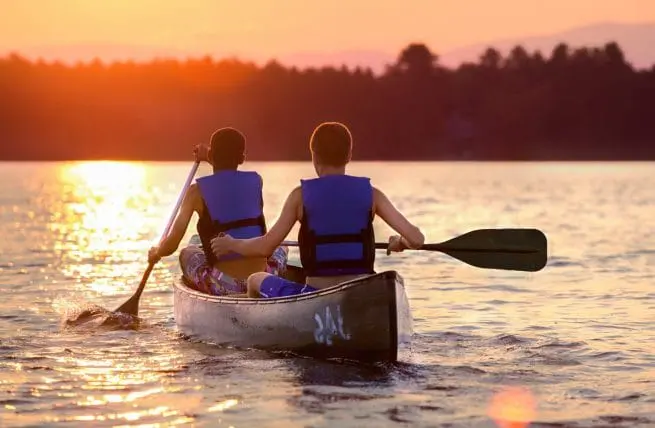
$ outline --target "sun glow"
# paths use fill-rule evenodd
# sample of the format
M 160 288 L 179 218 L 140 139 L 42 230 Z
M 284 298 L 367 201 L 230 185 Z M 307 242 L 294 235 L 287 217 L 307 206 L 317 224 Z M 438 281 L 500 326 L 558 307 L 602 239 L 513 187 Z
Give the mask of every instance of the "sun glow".
M 147 231 L 147 220 L 144 215 L 152 197 L 147 188 L 145 167 L 139 163 L 104 162 L 83 162 L 63 165 L 59 172 L 59 179 L 62 184 L 60 201 L 53 201 L 53 221 L 50 226 L 52 232 L 60 235 L 55 248 L 66 262 L 62 267 L 65 275 L 75 278 L 94 278 L 89 288 L 102 293 L 113 293 L 117 291 L 115 278 L 135 275 L 129 262 L 143 261 L 143 236 Z

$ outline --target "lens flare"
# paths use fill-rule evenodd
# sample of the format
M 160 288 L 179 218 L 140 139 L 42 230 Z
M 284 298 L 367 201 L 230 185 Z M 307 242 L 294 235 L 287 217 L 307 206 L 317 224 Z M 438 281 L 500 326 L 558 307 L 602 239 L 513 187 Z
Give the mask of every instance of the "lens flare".
M 495 422 L 499 428 L 527 428 L 535 418 L 536 414 L 536 402 L 534 397 L 529 389 L 520 387 L 507 387 L 495 394 L 492 399 L 489 406 L 488 414 Z

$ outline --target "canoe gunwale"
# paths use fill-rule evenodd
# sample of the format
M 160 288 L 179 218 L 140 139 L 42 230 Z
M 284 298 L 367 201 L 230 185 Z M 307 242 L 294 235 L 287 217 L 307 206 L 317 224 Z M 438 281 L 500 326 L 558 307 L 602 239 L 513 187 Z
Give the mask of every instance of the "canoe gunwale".
M 217 296 L 211 295 L 192 289 L 185 284 L 182 276 L 174 282 L 174 287 L 192 298 L 218 304 L 241 305 L 266 305 L 287 303 L 306 300 L 310 300 L 331 294 L 338 293 L 351 288 L 366 285 L 372 278 L 388 280 L 394 280 L 404 286 L 404 279 L 395 270 L 390 270 L 374 274 L 364 276 L 310 293 L 285 297 L 267 298 L 234 297 L 226 296 Z

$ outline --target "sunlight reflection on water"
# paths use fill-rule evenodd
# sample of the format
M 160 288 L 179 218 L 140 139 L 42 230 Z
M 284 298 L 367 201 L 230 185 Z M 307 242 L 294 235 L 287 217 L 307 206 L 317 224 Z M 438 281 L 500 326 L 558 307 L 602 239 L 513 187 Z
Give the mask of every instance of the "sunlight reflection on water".
M 655 294 L 650 290 L 655 276 L 654 177 L 651 164 L 574 164 L 362 163 L 353 165 L 354 174 L 368 175 L 425 231 L 429 241 L 437 242 L 480 227 L 538 227 L 548 234 L 550 263 L 542 273 L 524 274 L 473 269 L 437 253 L 408 252 L 390 257 L 378 254 L 377 269 L 397 269 L 405 277 L 416 329 L 412 359 L 392 367 L 356 367 L 197 344 L 179 338 L 172 317 L 170 283 L 180 274 L 175 256 L 166 259 L 154 269 L 141 303 L 143 323 L 129 329 L 103 324 L 107 315 L 99 309 L 113 309 L 133 293 L 146 266 L 146 251 L 161 232 L 188 170 L 188 163 L 75 162 L 65 163 L 2 164 L 0 177 L 0 285 L 5 293 L 0 304 L 0 426 L 38 425 L 47 421 L 69 427 L 85 422 L 95 426 L 217 425 L 252 426 L 386 426 L 400 424 L 427 426 L 450 423 L 456 426 L 492 426 L 488 406 L 503 385 L 529 387 L 536 402 L 534 421 L 557 423 L 571 421 L 579 425 L 649 426 L 653 420 L 654 343 L 652 334 Z M 289 190 L 314 172 L 309 164 L 251 164 L 263 174 L 267 218 L 273 222 Z M 94 325 L 86 329 L 61 329 L 61 319 L 84 310 L 98 310 Z M 377 241 L 384 241 L 390 230 L 376 220 Z
M 147 232 L 147 218 L 143 213 L 152 203 L 153 196 L 148 190 L 146 184 L 146 167 L 137 163 L 100 162 L 64 165 L 57 171 L 59 180 L 65 185 L 61 188 L 71 190 L 60 194 L 50 205 L 56 214 L 57 221 L 50 223 L 50 231 L 56 235 L 54 250 L 62 253 L 61 271 L 65 276 L 86 278 L 94 281 L 81 285 L 101 294 L 110 294 L 123 291 L 115 285 L 137 275 L 137 262 L 142 260 L 141 243 Z

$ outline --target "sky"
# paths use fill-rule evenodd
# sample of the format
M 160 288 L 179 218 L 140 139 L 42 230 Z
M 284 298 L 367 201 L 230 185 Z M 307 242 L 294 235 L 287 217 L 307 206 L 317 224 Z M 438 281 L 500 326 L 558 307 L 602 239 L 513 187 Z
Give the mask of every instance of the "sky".
M 191 54 L 195 55 L 205 53 L 232 55 L 248 58 L 270 57 L 300 52 L 366 50 L 396 53 L 412 41 L 424 42 L 439 52 L 478 43 L 513 37 L 547 34 L 600 22 L 655 22 L 655 0 L 325 0 L 7 0 L 0 0 L 0 49 L 21 51 L 52 46 L 70 46 L 73 51 L 90 46 L 138 46 L 161 51 Z

